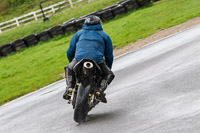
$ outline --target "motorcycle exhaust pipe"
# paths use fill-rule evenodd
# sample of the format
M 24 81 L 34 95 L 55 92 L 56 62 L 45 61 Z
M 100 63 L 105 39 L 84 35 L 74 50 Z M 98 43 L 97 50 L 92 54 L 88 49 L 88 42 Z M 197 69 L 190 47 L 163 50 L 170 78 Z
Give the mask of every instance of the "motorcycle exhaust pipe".
M 89 62 L 85 62 L 84 64 L 84 68 L 88 69 L 92 69 L 93 67 L 93 63 Z
M 85 75 L 89 74 L 93 69 L 94 66 L 92 62 L 85 62 L 83 65 L 83 71 Z

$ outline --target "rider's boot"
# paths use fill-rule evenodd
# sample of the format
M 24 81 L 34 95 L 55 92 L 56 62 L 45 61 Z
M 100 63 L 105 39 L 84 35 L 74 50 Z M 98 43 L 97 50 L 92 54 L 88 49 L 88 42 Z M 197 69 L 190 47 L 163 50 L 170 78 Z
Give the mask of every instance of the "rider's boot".
M 115 76 L 113 72 L 108 68 L 104 61 L 100 63 L 99 64 L 100 68 L 101 67 L 103 74 L 103 80 L 101 82 L 99 91 L 101 100 L 101 102 L 106 103 L 107 103 L 107 99 L 106 99 L 104 91 L 106 90 L 107 86 L 111 83 Z
M 106 103 L 107 103 L 107 99 L 106 99 L 104 91 L 106 90 L 108 84 L 106 80 L 103 79 L 101 83 L 101 85 L 98 92 L 97 93 L 98 97 L 99 95 L 100 97 L 101 102 Z
M 67 85 L 65 93 L 64 92 L 63 97 L 65 100 L 69 100 L 71 97 L 72 92 L 75 86 L 76 80 L 75 79 L 75 75 L 73 71 L 67 67 L 65 68 L 66 74 L 66 83 Z

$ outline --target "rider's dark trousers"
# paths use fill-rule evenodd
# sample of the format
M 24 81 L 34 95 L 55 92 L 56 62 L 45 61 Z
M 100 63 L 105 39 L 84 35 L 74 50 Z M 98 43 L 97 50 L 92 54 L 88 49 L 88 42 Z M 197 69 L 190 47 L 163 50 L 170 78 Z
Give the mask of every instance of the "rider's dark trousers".
M 73 68 L 78 62 L 78 61 L 74 59 L 66 66 L 65 67 L 65 73 L 66 79 L 66 83 L 69 87 L 70 84 L 70 86 L 74 87 L 75 83 L 76 85 L 75 72 L 74 73 Z M 102 62 L 98 62 L 98 64 L 100 67 L 102 71 L 102 74 L 103 80 L 106 80 L 109 86 L 110 82 L 111 83 L 115 76 L 113 72 L 109 69 L 105 62 L 106 61 L 100 61 Z

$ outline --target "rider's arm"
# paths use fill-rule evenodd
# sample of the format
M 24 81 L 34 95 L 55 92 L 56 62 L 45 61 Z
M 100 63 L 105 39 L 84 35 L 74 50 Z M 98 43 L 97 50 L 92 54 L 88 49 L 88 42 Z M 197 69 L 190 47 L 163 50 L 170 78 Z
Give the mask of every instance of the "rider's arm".
M 112 68 L 113 58 L 113 51 L 112 42 L 109 36 L 107 35 L 106 39 L 105 50 L 105 55 L 104 53 L 106 65 L 111 69 Z
M 70 43 L 70 44 L 66 53 L 67 55 L 67 57 L 70 63 L 72 61 L 75 55 L 76 44 L 78 39 L 77 40 L 78 36 L 77 33 L 71 38 Z

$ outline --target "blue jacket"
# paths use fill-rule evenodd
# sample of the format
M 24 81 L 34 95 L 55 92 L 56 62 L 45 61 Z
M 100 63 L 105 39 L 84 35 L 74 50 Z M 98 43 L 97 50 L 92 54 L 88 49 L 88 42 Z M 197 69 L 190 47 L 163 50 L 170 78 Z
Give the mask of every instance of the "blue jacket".
M 98 62 L 102 61 L 104 58 L 107 65 L 110 69 L 112 68 L 113 58 L 113 53 L 112 42 L 109 36 L 103 31 L 102 26 L 98 24 L 99 25 L 93 25 L 87 26 L 89 25 L 83 25 L 83 29 L 77 32 L 71 39 L 69 47 L 67 51 L 67 57 L 70 63 L 73 59 L 74 58 L 79 61 L 84 58 L 88 58 Z

